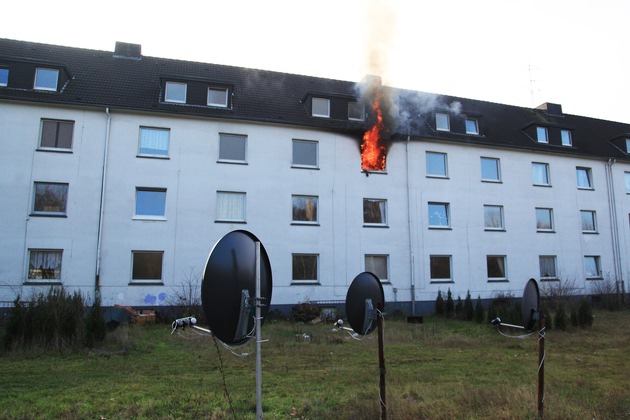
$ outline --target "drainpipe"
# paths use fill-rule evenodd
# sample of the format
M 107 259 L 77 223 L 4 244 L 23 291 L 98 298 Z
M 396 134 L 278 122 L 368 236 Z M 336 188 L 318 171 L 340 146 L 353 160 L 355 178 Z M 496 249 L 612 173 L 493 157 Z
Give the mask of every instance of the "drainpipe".
M 416 315 L 415 308 L 415 257 L 413 247 L 413 234 L 412 213 L 412 209 L 410 187 L 409 151 L 408 149 L 410 140 L 410 136 L 408 134 L 405 146 L 406 156 L 407 187 L 408 215 L 408 234 L 410 258 L 410 282 L 411 304 L 412 317 Z
M 98 232 L 97 235 L 97 245 L 96 266 L 94 290 L 95 294 L 95 299 L 100 299 L 100 272 L 102 243 L 102 236 L 104 212 L 104 206 L 106 186 L 107 165 L 109 144 L 110 136 L 111 116 L 109 107 L 105 107 L 105 111 L 107 118 L 103 159 L 101 179 L 101 193 L 99 207 Z
M 615 193 L 613 180 L 612 165 L 617 161 L 613 159 L 609 159 L 606 165 L 606 174 L 609 210 L 611 221 L 611 230 L 613 254 L 613 258 L 616 292 L 619 297 L 623 286 L 622 273 L 621 266 L 619 236 Z

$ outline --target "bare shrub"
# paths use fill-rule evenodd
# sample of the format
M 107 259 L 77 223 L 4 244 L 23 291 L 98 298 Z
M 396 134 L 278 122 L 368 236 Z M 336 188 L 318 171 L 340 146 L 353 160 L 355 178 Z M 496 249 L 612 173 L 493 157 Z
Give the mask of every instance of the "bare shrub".
M 190 316 L 195 316 L 200 321 L 203 317 L 203 312 L 201 308 L 201 289 L 202 275 L 191 267 L 188 273 L 184 274 L 180 284 L 172 288 L 172 292 L 167 301 L 169 308 L 165 312 L 166 321 L 170 322 L 174 319 Z
M 590 290 L 594 304 L 596 304 L 599 308 L 611 311 L 620 310 L 622 307 L 622 297 L 617 282 L 612 278 L 608 276 L 604 279 L 592 281 Z
M 540 294 L 545 306 L 547 306 L 551 311 L 556 311 L 561 304 L 568 305 L 572 297 L 578 294 L 578 289 L 575 285 L 576 283 L 575 279 L 563 279 L 565 280 L 553 281 L 548 281 L 542 282 L 540 289 Z

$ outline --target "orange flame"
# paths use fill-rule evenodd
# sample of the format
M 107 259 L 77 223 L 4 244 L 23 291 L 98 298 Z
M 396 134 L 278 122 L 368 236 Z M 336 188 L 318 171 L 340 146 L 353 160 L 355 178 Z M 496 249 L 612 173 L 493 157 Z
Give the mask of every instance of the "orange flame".
M 386 149 L 381 143 L 381 134 L 383 130 L 383 121 L 382 112 L 380 108 L 380 99 L 375 99 L 372 104 L 372 108 L 376 115 L 376 122 L 370 130 L 365 132 L 361 146 L 361 162 L 363 170 L 378 171 L 384 171 L 386 166 Z

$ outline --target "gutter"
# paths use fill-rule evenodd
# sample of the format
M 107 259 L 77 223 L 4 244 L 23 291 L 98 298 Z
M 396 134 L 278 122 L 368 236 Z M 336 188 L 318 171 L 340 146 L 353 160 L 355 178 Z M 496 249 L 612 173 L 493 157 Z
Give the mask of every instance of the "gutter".
M 99 207 L 99 215 L 98 224 L 97 243 L 96 264 L 94 289 L 95 295 L 95 299 L 99 300 L 101 299 L 100 292 L 100 269 L 101 263 L 102 241 L 104 210 L 104 206 L 106 186 L 107 167 L 109 143 L 110 138 L 111 116 L 109 107 L 105 107 L 105 112 L 107 116 L 107 120 L 105 134 L 105 139 L 102 170 L 101 179 L 101 193 Z
M 415 257 L 413 249 L 413 239 L 412 210 L 410 186 L 409 155 L 408 149 L 410 140 L 410 136 L 408 134 L 405 146 L 406 158 L 407 186 L 408 218 L 408 234 L 410 258 L 410 283 L 411 305 L 412 316 L 416 316 L 415 305 Z
M 611 222 L 611 235 L 613 255 L 613 261 L 615 281 L 615 291 L 619 297 L 624 288 L 622 276 L 620 247 L 619 236 L 619 228 L 616 207 L 616 202 L 612 169 L 612 165 L 617 161 L 614 159 L 609 159 L 606 165 L 606 173 L 608 204 Z

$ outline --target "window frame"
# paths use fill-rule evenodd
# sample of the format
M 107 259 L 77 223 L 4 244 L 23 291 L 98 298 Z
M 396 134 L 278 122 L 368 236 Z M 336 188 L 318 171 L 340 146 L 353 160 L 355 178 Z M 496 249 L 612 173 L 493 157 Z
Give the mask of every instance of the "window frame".
M 213 86 L 208 86 L 207 95 L 207 106 L 211 107 L 222 108 L 229 108 L 229 90 L 227 87 Z M 224 102 L 210 102 L 210 95 L 211 91 L 214 92 L 224 92 Z
M 426 177 L 433 178 L 439 178 L 448 179 L 448 157 L 447 153 L 429 151 L 425 151 L 425 163 Z M 430 159 L 433 163 L 438 161 L 432 159 L 438 159 L 438 157 L 442 157 L 441 162 L 437 162 L 440 164 L 440 171 L 435 172 L 430 172 L 430 168 L 434 168 L 436 166 L 429 164 Z
M 319 141 L 311 140 L 296 139 L 292 139 L 292 163 L 291 167 L 296 168 L 315 169 L 319 169 Z M 296 163 L 296 146 L 299 144 L 306 144 L 313 145 L 315 149 L 314 152 L 314 159 L 315 163 L 311 165 L 306 163 Z M 301 153 L 297 153 L 298 157 Z
M 625 173 L 624 171 L 624 176 L 625 192 L 626 194 L 630 194 L 630 172 L 626 171 Z
M 577 188 L 585 190 L 594 190 L 593 183 L 592 172 L 592 168 L 588 167 L 584 167 L 578 166 L 576 168 Z M 585 173 L 586 177 L 587 185 L 581 185 L 581 181 L 584 177 L 580 177 L 580 173 Z
M 547 127 L 540 126 L 536 126 L 536 139 L 537 143 L 545 144 L 549 144 L 549 135 Z
M 450 203 L 444 202 L 436 202 L 430 201 L 427 206 L 428 212 L 428 225 L 427 225 L 429 229 L 442 229 L 446 230 L 451 229 Z M 445 217 L 446 221 L 446 224 L 432 224 L 432 214 L 435 211 L 432 211 L 432 207 L 437 208 L 438 207 L 443 208 L 443 214 L 440 214 L 439 217 Z
M 581 233 L 586 234 L 597 234 L 598 232 L 597 216 L 595 210 L 580 210 L 580 225 Z M 589 221 L 592 225 L 592 229 L 585 229 L 584 221 L 585 221 L 584 215 L 590 215 Z
M 166 81 L 165 84 L 164 102 L 168 103 L 181 104 L 187 104 L 187 90 L 188 84 L 184 82 Z M 172 87 L 179 86 L 183 86 L 183 100 L 178 98 L 182 95 L 177 95 L 177 98 L 169 98 L 169 89 L 172 85 Z
M 365 103 L 362 101 L 349 101 L 348 104 L 348 120 L 353 121 L 364 121 L 365 119 Z M 360 114 L 360 117 L 353 117 L 351 111 L 353 111 Z M 350 109 L 353 107 L 357 108 L 353 110 Z
M 319 226 L 319 197 L 315 195 L 292 194 L 291 198 L 292 204 L 292 225 L 312 225 Z M 308 211 L 306 209 L 308 206 L 307 202 L 311 201 L 315 203 L 314 220 L 300 219 L 296 219 L 296 200 L 304 200 L 305 206 L 304 213 L 308 215 Z
M 541 281 L 554 281 L 559 280 L 557 273 L 557 255 L 539 255 L 539 272 Z M 543 263 L 543 259 L 551 259 L 553 271 L 552 275 L 544 275 L 543 270 L 544 265 Z M 548 272 L 544 274 L 549 274 Z
M 156 250 L 132 250 L 131 255 L 130 285 L 141 284 L 163 284 L 164 280 L 164 251 Z M 137 278 L 133 276 L 137 275 L 136 262 L 137 262 L 136 255 L 146 255 L 144 256 L 153 255 L 159 255 L 160 257 L 159 278 L 147 277 L 149 276 Z M 138 267 L 137 266 L 138 270 L 142 267 Z M 151 274 L 148 271 L 147 274 Z
M 232 191 L 218 190 L 216 193 L 216 208 L 215 223 L 246 223 L 247 217 L 247 194 L 244 192 Z M 220 217 L 222 202 L 220 196 L 242 197 L 241 203 L 241 207 L 239 213 L 243 213 L 241 218 Z
M 537 207 L 535 208 L 536 222 L 536 232 L 552 233 L 556 232 L 555 231 L 555 225 L 554 221 L 553 208 Z M 542 222 L 546 222 L 547 220 L 544 220 L 539 217 L 544 214 L 548 216 L 548 223 L 549 227 L 542 227 Z
M 495 158 L 482 156 L 480 157 L 481 169 L 481 181 L 484 182 L 491 182 L 500 183 L 501 181 L 501 173 L 500 158 Z M 496 164 L 496 175 L 497 175 L 496 179 L 494 178 L 485 178 L 484 175 L 484 161 L 488 162 L 493 160 Z
M 10 69 L 7 67 L 0 66 L 0 87 L 7 87 L 8 85 L 9 77 L 10 73 Z
M 381 283 L 390 283 L 390 273 L 389 254 L 364 254 L 364 269 L 366 272 L 370 272 L 378 277 Z M 385 278 L 380 275 L 382 270 L 375 270 L 372 268 L 376 268 L 376 264 L 373 263 L 374 260 L 379 260 L 384 261 L 385 269 Z M 370 259 L 370 262 L 367 260 Z
M 506 255 L 486 255 L 486 266 L 487 276 L 488 282 L 507 282 L 509 278 L 508 276 L 507 257 Z M 503 269 L 503 277 L 490 277 L 490 265 L 491 259 L 497 259 L 497 261 L 502 261 Z
M 435 115 L 435 123 L 436 131 L 450 132 L 450 118 L 449 114 L 441 112 L 436 112 Z
M 585 255 L 583 261 L 584 259 L 584 266 L 585 276 L 587 280 L 597 280 L 603 278 L 602 273 L 601 256 L 597 255 Z M 587 262 L 592 260 L 596 273 L 589 272 L 592 265 Z
M 33 84 L 33 89 L 37 90 L 55 92 L 58 90 L 59 82 L 59 69 L 50 68 L 46 67 L 37 67 L 35 71 L 34 83 Z M 55 72 L 55 80 L 54 87 L 42 82 L 48 82 L 47 78 L 45 74 L 49 72 L 51 76 Z M 41 79 L 39 78 L 41 74 Z
M 320 255 L 315 253 L 291 253 L 292 260 L 291 265 L 292 272 L 291 279 L 291 285 L 299 285 L 304 284 L 308 285 L 319 284 L 320 282 Z M 315 266 L 315 279 L 305 279 L 307 278 L 297 279 L 295 278 L 296 270 L 296 258 L 304 259 L 304 258 L 314 258 Z M 307 274 L 305 269 L 303 274 Z
M 154 127 L 148 126 L 140 126 L 139 129 L 138 144 L 137 157 L 143 157 L 163 159 L 169 159 L 170 155 L 170 145 L 171 129 L 169 128 Z M 167 133 L 165 154 L 156 153 L 152 153 L 142 152 L 143 146 L 143 132 L 163 132 Z M 145 149 L 150 150 L 161 150 L 163 149 L 145 147 Z
M 452 255 L 440 254 L 433 254 L 429 256 L 429 279 L 430 283 L 454 283 L 453 272 L 452 259 Z M 437 273 L 438 270 L 437 263 L 446 259 L 447 259 L 448 263 L 448 277 L 434 277 Z
M 479 124 L 478 119 L 469 117 L 465 117 L 465 130 L 466 134 L 471 135 L 479 135 Z M 469 128 L 469 124 L 470 122 L 474 126 L 474 130 L 470 130 Z
M 35 181 L 33 184 L 33 202 L 31 214 L 33 216 L 63 217 L 67 217 L 68 205 L 69 187 L 69 183 L 57 182 L 49 182 Z M 45 204 L 40 202 L 38 206 L 38 186 L 43 186 L 45 189 L 47 185 L 48 186 L 55 187 L 55 186 L 64 187 L 63 205 L 61 206 L 62 210 L 57 211 L 43 210 L 37 210 L 38 207 L 46 207 L 42 205 Z
M 133 219 L 138 220 L 166 220 L 167 200 L 167 188 L 143 187 L 136 187 L 135 192 L 135 206 Z M 138 213 L 139 209 L 150 206 L 153 211 L 153 206 L 157 204 L 159 205 L 158 209 L 162 210 L 161 214 L 147 213 Z M 140 197 L 144 196 L 146 193 L 152 193 L 159 194 L 159 196 L 151 194 L 153 198 L 149 199 L 147 198 L 143 198 L 141 203 Z M 161 203 L 158 204 L 155 197 L 161 198 Z
M 483 205 L 484 211 L 484 231 L 505 231 L 504 210 L 504 206 L 500 205 Z M 500 226 L 488 226 L 488 215 L 486 211 L 488 209 L 498 209 L 499 213 L 499 218 Z M 494 216 L 493 218 L 490 220 L 494 220 Z
M 63 249 L 35 248 L 28 248 L 28 263 L 26 277 L 26 283 L 35 283 L 39 284 L 46 283 L 62 284 L 63 256 Z M 41 270 L 35 267 L 31 268 L 33 264 L 33 259 L 34 253 L 49 254 L 53 253 L 58 254 L 58 263 L 56 267 L 52 268 L 47 268 L 44 270 L 53 270 L 53 277 L 44 277 L 43 272 L 43 267 L 41 264 L 42 270 L 40 276 L 34 275 L 34 272 Z
M 532 185 L 537 186 L 550 187 L 551 185 L 550 172 L 550 168 L 549 163 L 543 162 L 532 162 Z M 546 178 L 544 183 L 540 183 L 536 182 L 535 176 L 536 172 L 534 169 L 538 167 L 543 167 L 545 170 L 545 178 Z
M 572 147 L 573 146 L 572 142 L 573 142 L 572 138 L 572 134 L 571 130 L 561 129 L 561 142 L 562 146 L 568 147 Z
M 42 118 L 40 124 L 40 130 L 38 150 L 43 151 L 52 151 L 71 152 L 73 149 L 74 131 L 75 121 L 69 120 Z M 46 133 L 50 132 L 45 127 L 50 124 L 56 124 L 55 130 L 54 141 L 55 145 L 44 145 L 44 137 L 48 138 Z M 66 130 L 62 130 L 62 126 L 66 126 L 68 125 L 72 126 L 68 130 L 70 134 L 69 143 L 70 143 L 69 147 L 56 146 L 60 141 L 60 137 L 67 132 Z M 63 138 L 65 141 L 65 136 Z
M 330 99 L 321 97 L 312 97 L 311 102 L 311 116 L 319 118 L 330 118 L 330 114 L 331 108 Z M 317 108 L 325 103 L 327 108 L 326 113 L 320 113 L 318 108 L 316 113 L 316 102 L 318 104 Z
M 363 204 L 363 227 L 388 227 L 388 212 L 387 199 L 377 198 L 363 198 L 362 202 Z M 370 212 L 370 209 L 365 207 L 367 203 L 379 203 L 379 210 L 377 211 L 381 214 L 380 222 L 366 221 L 366 210 Z M 381 203 L 382 207 L 380 205 Z
M 243 134 L 223 133 L 219 133 L 219 153 L 217 162 L 220 163 L 243 164 L 247 164 L 248 152 L 248 136 Z M 224 141 L 227 142 L 230 138 L 234 140 L 238 139 L 242 140 L 243 144 L 242 151 L 243 155 L 243 159 L 235 159 L 230 156 L 226 157 L 222 157 L 222 150 L 224 154 L 232 154 L 233 150 L 226 149 L 227 143 L 224 146 Z M 240 146 L 239 151 L 240 153 Z

